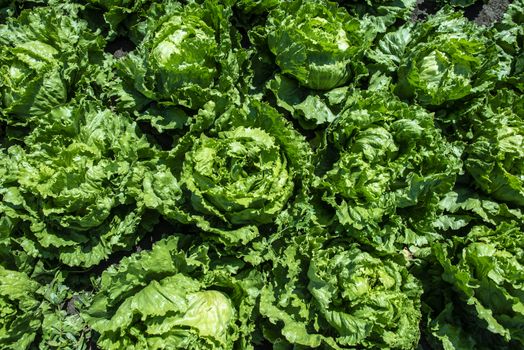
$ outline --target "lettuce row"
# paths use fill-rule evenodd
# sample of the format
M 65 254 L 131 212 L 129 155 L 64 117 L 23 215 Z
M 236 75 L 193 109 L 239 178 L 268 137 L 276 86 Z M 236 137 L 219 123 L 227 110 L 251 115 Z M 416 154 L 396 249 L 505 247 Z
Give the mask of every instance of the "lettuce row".
M 71 2 L 0 0 L 0 56 L 0 319 L 0 348 L 92 348 L 95 342 L 102 349 L 187 348 L 191 349 L 316 348 L 344 349 L 367 348 L 414 349 L 420 341 L 445 349 L 509 349 L 523 347 L 522 320 L 522 158 L 522 0 L 512 2 L 504 19 L 492 28 L 481 28 L 447 7 L 422 22 L 409 21 L 414 0 L 357 2 L 317 0 L 272 1 L 215 0 L 161 1 L 95 0 Z M 108 54 L 123 36 L 137 46 L 129 53 Z M 57 278 L 41 278 L 38 269 L 57 270 Z M 468 5 L 469 1 L 451 1 L 452 5 Z

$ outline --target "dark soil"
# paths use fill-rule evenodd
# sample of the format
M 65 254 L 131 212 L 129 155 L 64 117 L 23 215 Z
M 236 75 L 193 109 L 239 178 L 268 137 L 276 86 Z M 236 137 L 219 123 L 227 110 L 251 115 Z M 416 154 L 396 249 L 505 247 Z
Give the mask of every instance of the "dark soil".
M 457 7 L 457 11 L 463 10 L 465 17 L 479 25 L 489 26 L 498 21 L 501 20 L 511 0 L 489 0 L 487 2 L 480 0 L 463 9 Z M 428 15 L 435 14 L 443 5 L 437 0 L 417 0 L 417 6 L 413 12 L 411 18 L 412 21 L 420 21 L 426 19 Z
M 440 5 L 434 0 L 417 0 L 417 5 L 413 12 L 411 16 L 411 20 L 414 21 L 421 21 L 427 18 L 428 15 L 431 15 L 436 13 L 440 9 Z
M 479 14 L 482 10 L 484 3 L 483 1 L 478 1 L 473 4 L 469 6 L 464 9 L 464 16 L 470 20 L 471 21 L 475 21 Z
M 115 58 L 120 58 L 126 55 L 130 52 L 134 50 L 136 46 L 135 45 L 132 41 L 127 38 L 123 37 L 117 37 L 116 39 L 108 43 L 105 49 L 106 52 L 113 54 Z
M 474 20 L 476 24 L 487 26 L 499 21 L 503 18 L 503 16 L 507 9 L 510 2 L 509 0 L 490 0 L 487 4 L 483 5 L 481 10 L 478 14 Z

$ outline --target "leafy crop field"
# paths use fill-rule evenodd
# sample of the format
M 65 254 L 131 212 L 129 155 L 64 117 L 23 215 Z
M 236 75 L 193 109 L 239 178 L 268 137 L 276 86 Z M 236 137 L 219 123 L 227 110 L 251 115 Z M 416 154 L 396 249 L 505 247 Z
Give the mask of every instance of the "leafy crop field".
M 434 0 L 430 1 L 402 0 L 335 1 L 321 0 L 66 0 L 0 0 L 0 350 L 53 349 L 96 350 L 146 349 L 283 350 L 323 349 L 524 350 L 524 0 Z

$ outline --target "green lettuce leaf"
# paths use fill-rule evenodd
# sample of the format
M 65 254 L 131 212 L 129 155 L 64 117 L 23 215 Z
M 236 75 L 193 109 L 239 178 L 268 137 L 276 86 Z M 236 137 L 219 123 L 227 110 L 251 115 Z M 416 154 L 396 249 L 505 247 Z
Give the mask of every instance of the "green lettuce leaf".
M 114 114 L 95 103 L 83 102 L 54 110 L 39 120 L 38 127 L 25 139 L 26 149 L 18 145 L 10 147 L 6 155 L 0 159 L 3 175 L 0 184 L 0 211 L 11 223 L 9 238 L 32 257 L 57 258 L 66 265 L 87 267 L 97 264 L 115 250 L 130 248 L 149 228 L 157 216 L 147 211 L 143 200 L 142 183 L 137 182 L 138 174 L 144 174 L 148 159 L 154 158 L 155 153 L 145 139 L 136 134 L 136 126 L 123 116 Z
M 501 90 L 492 96 L 487 94 L 476 107 L 470 111 L 469 116 L 472 120 L 472 140 L 466 151 L 465 168 L 474 179 L 479 188 L 497 200 L 524 208 L 524 97 L 507 90 Z
M 267 85 L 276 98 L 276 102 L 278 106 L 290 112 L 293 117 L 297 119 L 303 129 L 313 129 L 326 126 L 335 120 L 341 111 L 348 90 L 347 86 L 333 89 L 326 92 L 304 88 L 295 80 L 284 75 L 276 75 Z
M 369 22 L 368 27 L 371 30 L 381 33 L 387 32 L 392 27 L 396 25 L 396 21 L 400 19 L 405 21 L 410 20 L 413 12 L 417 5 L 417 0 L 366 0 L 365 2 L 355 1 L 348 1 L 336 0 L 342 5 L 347 8 L 349 13 L 354 14 L 360 18 Z
M 246 14 L 251 14 L 258 15 L 266 13 L 272 9 L 280 4 L 280 1 L 276 0 L 235 0 L 235 6 L 242 10 Z
M 480 27 L 469 21 L 459 12 L 455 12 L 449 7 L 445 7 L 436 14 L 412 27 L 412 36 L 410 42 L 405 43 L 405 26 L 399 29 L 399 33 L 393 38 L 402 39 L 397 45 L 396 54 L 400 59 L 398 73 L 398 83 L 395 89 L 396 93 L 403 98 L 412 99 L 425 106 L 434 107 L 449 105 L 458 100 L 488 91 L 493 87 L 496 81 L 508 74 L 507 66 L 499 63 L 499 52 L 494 43 L 486 34 L 487 30 Z M 385 55 L 392 46 L 384 42 L 380 51 Z M 397 63 L 390 57 L 385 57 L 390 67 L 392 62 Z M 389 36 L 383 40 L 389 40 L 393 37 Z
M 109 37 L 113 37 L 120 32 L 122 23 L 145 10 L 152 0 L 84 0 L 83 2 L 94 5 L 97 9 L 101 8 L 103 12 L 103 17 L 108 24 L 110 29 L 108 35 Z
M 372 245 L 381 250 L 396 250 L 405 244 L 426 245 L 433 234 L 432 222 L 438 208 L 437 203 L 454 185 L 456 177 L 461 170 L 460 147 L 446 141 L 435 126 L 432 114 L 419 107 L 407 105 L 388 92 L 379 90 L 363 92 L 356 90 L 349 94 L 344 111 L 326 130 L 324 145 L 317 152 L 317 178 L 315 186 L 324 202 L 335 210 L 334 222 L 341 225 L 340 234 L 349 235 L 364 243 Z
M 34 341 L 42 322 L 41 312 L 39 308 L 40 303 L 37 297 L 37 292 L 40 286 L 37 282 L 33 281 L 24 273 L 8 270 L 0 265 L 0 343 L 4 349 L 27 349 Z
M 505 55 L 505 59 L 510 62 L 510 74 L 503 80 L 521 92 L 524 92 L 524 1 L 520 0 L 516 0 L 509 4 L 502 20 L 495 24 L 495 39 L 497 43 L 502 49 Z
M 252 314 L 261 283 L 261 276 L 253 270 L 243 269 L 243 263 L 229 259 L 222 261 L 217 257 L 208 256 L 208 247 L 204 245 L 180 247 L 185 244 L 179 236 L 173 236 L 156 243 L 151 250 L 123 259 L 118 266 L 112 266 L 102 274 L 99 289 L 91 306 L 83 315 L 89 325 L 100 334 L 98 345 L 101 349 L 163 349 L 167 347 L 175 349 L 230 349 L 235 348 L 250 349 L 250 339 L 254 326 L 252 322 Z
M 172 207 L 168 205 L 160 208 L 161 213 L 171 219 L 184 223 L 195 224 L 201 231 L 211 233 L 210 237 L 228 245 L 245 244 L 259 235 L 259 226 L 271 223 L 294 201 L 295 195 L 304 189 L 303 182 L 312 171 L 310 163 L 311 151 L 303 136 L 297 133 L 280 114 L 266 103 L 250 100 L 241 106 L 230 105 L 223 109 L 211 104 L 208 110 L 202 111 L 198 118 L 202 119 L 209 117 L 214 122 L 211 127 L 195 128 L 182 139 L 177 148 L 171 152 L 168 161 L 171 166 L 172 176 L 179 180 L 180 186 L 185 195 L 185 203 Z
M 306 234 L 287 239 L 273 246 L 273 253 L 269 253 L 268 258 L 272 264 L 269 281 L 261 290 L 260 313 L 267 322 L 264 326 L 264 336 L 274 344 L 291 344 L 296 347 L 340 349 L 368 348 L 413 349 L 421 335 L 418 326 L 421 317 L 420 304 L 421 287 L 405 267 L 406 262 L 402 255 L 395 257 L 378 257 L 362 250 L 361 246 L 340 240 L 326 241 L 325 239 Z
M 70 100 L 74 90 L 84 85 L 84 80 L 94 68 L 90 65 L 98 62 L 105 40 L 89 29 L 87 22 L 79 19 L 74 6 L 50 6 L 24 11 L 16 18 L 10 18 L 8 22 L 0 26 L 0 120 L 5 120 L 10 126 L 25 126 L 32 115 L 42 115 Z
M 345 84 L 351 80 L 355 81 L 367 71 L 360 59 L 374 37 L 374 32 L 365 26 L 357 19 L 349 15 L 345 9 L 332 2 L 323 0 L 307 1 L 296 0 L 282 3 L 270 12 L 266 25 L 268 47 L 275 56 L 276 62 L 283 73 L 292 77 L 305 87 L 317 90 L 328 90 Z
M 446 236 L 461 235 L 463 230 L 467 230 L 475 225 L 483 224 L 487 224 L 495 226 L 506 221 L 516 221 L 524 219 L 524 214 L 520 210 L 510 207 L 506 204 L 495 201 L 493 199 L 478 193 L 475 189 L 460 184 L 442 198 L 438 205 L 440 214 L 435 217 L 433 225 Z

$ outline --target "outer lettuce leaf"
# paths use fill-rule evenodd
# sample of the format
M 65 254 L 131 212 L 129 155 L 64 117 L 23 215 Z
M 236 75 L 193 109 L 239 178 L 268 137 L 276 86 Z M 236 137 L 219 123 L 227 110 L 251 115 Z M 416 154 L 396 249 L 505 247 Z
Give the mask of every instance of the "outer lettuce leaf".
M 499 63 L 499 53 L 496 47 L 486 34 L 486 30 L 479 27 L 462 16 L 460 12 L 455 12 L 449 7 L 445 7 L 437 13 L 413 27 L 410 41 L 406 43 L 406 27 L 401 27 L 398 34 L 392 38 L 403 39 L 397 43 L 397 49 L 393 52 L 397 55 L 404 53 L 400 58 L 398 73 L 398 84 L 395 89 L 396 93 L 403 98 L 412 99 L 425 106 L 434 107 L 449 105 L 458 100 L 488 91 L 493 87 L 496 81 L 508 74 L 508 66 Z M 388 54 L 388 49 L 393 47 L 387 43 L 379 44 L 383 56 Z M 396 60 L 391 57 L 388 60 L 396 65 Z M 388 36 L 383 40 L 391 40 L 392 36 Z
M 63 4 L 63 1 L 55 0 L 0 0 L 0 24 L 5 22 L 9 17 L 17 17 L 23 9 L 32 8 L 40 6 L 59 6 Z
M 83 315 L 90 326 L 101 334 L 97 344 L 102 349 L 163 349 L 167 347 L 175 349 L 230 349 L 235 348 L 250 349 L 250 339 L 254 326 L 252 322 L 252 313 L 262 280 L 260 275 L 254 271 L 242 270 L 242 263 L 233 259 L 225 259 L 221 261 L 218 257 L 208 258 L 208 248 L 204 245 L 181 248 L 180 237 L 174 236 L 156 243 L 151 250 L 123 259 L 118 266 L 111 267 L 102 274 L 99 289 L 91 306 Z
M 375 33 L 335 3 L 323 0 L 307 1 L 296 1 L 282 2 L 280 6 L 271 11 L 266 26 L 268 47 L 276 57 L 276 62 L 282 72 L 296 79 L 302 86 L 317 90 L 328 90 L 345 84 L 349 81 L 358 79 L 360 75 L 365 74 L 365 67 L 360 61 L 364 51 L 370 45 Z
M 469 320 L 480 330 L 478 334 L 471 334 L 479 343 L 502 348 L 512 348 L 521 347 L 524 342 L 524 334 L 522 328 L 524 316 L 524 302 L 522 281 L 524 281 L 522 264 L 524 258 L 521 229 L 513 223 L 506 222 L 501 224 L 495 229 L 491 229 L 485 226 L 475 226 L 463 240 L 456 239 L 453 243 L 436 244 L 433 248 L 435 256 L 443 268 L 442 279 L 453 286 L 454 291 L 461 302 L 461 306 L 469 316 Z
M 510 73 L 504 81 L 510 84 L 521 92 L 524 92 L 524 1 L 517 0 L 510 3 L 502 21 L 495 25 L 495 37 L 498 45 L 502 48 L 508 59 L 511 63 Z
M 305 129 L 314 129 L 318 127 L 326 126 L 335 120 L 340 112 L 344 102 L 348 88 L 344 87 L 336 88 L 325 92 L 304 88 L 295 80 L 284 75 L 278 75 L 268 82 L 268 87 L 272 92 L 276 98 L 276 104 L 291 113 L 291 115 L 299 121 L 301 127 Z
M 341 234 L 350 235 L 362 242 L 383 250 L 396 250 L 406 244 L 422 245 L 427 244 L 433 232 L 432 223 L 440 198 L 451 189 L 461 168 L 460 148 L 453 144 L 446 142 L 433 122 L 433 116 L 420 107 L 406 105 L 384 90 L 364 92 L 354 91 L 348 98 L 345 109 L 326 131 L 324 146 L 319 149 L 317 156 L 317 169 L 319 177 L 315 186 L 325 202 L 335 210 L 334 222 L 342 225 Z
M 453 304 L 449 303 L 443 311 L 434 319 L 429 321 L 429 342 L 437 349 L 451 350 L 458 349 L 481 349 L 485 350 L 486 348 L 473 338 L 474 337 L 465 330 L 463 326 L 456 318 L 457 312 L 454 308 Z
M 265 325 L 264 336 L 277 347 L 346 349 L 365 348 L 413 349 L 419 338 L 418 324 L 420 320 L 419 304 L 421 289 L 414 277 L 406 270 L 404 258 L 400 255 L 396 258 L 378 257 L 364 251 L 357 245 L 335 240 L 330 243 L 322 243 L 323 239 L 315 238 L 310 235 L 299 235 L 279 243 L 268 256 L 273 265 L 268 282 L 261 291 L 260 313 L 269 322 Z
M 258 15 L 266 13 L 280 4 L 280 1 L 276 0 L 235 0 L 235 6 L 242 10 L 246 14 L 251 14 Z
M 338 2 L 347 8 L 349 13 L 355 13 L 360 18 L 366 18 L 369 22 L 370 29 L 382 33 L 387 31 L 391 27 L 395 25 L 395 23 L 398 19 L 409 20 L 417 4 L 417 0 L 366 0 L 365 2 L 355 1 L 346 1 L 338 0 Z
M 27 273 L 33 270 L 35 259 L 25 252 L 12 238 L 13 237 L 19 222 L 18 218 L 12 218 L 13 215 L 9 215 L 2 204 L 2 209 L 0 209 L 0 265 L 8 269 Z
M 385 71 L 390 74 L 398 70 L 403 57 L 407 54 L 406 50 L 409 49 L 409 45 L 415 34 L 413 30 L 415 24 L 411 23 L 407 23 L 396 30 L 387 33 L 377 42 L 376 46 L 367 51 L 367 56 L 374 62 L 373 66 L 377 66 L 379 70 Z
M 210 237 L 228 245 L 245 244 L 259 235 L 259 226 L 272 223 L 293 201 L 296 195 L 304 189 L 303 183 L 311 174 L 311 151 L 303 136 L 297 133 L 291 126 L 275 109 L 264 103 L 250 100 L 241 106 L 229 105 L 225 109 L 211 104 L 207 110 L 203 110 L 197 118 L 201 120 L 207 119 L 213 123 L 211 128 L 202 123 L 200 127 L 196 127 L 181 140 L 178 147 L 171 152 L 169 161 L 173 178 L 178 179 L 182 190 L 186 196 L 185 204 L 174 207 L 167 205 L 158 208 L 166 217 L 185 223 L 195 224 L 200 230 L 211 234 Z
M 495 226 L 505 221 L 516 221 L 524 219 L 523 212 L 515 208 L 511 208 L 506 204 L 497 202 L 490 198 L 478 193 L 473 189 L 462 185 L 455 188 L 444 196 L 439 203 L 440 213 L 436 218 L 433 225 L 444 234 L 448 236 L 459 235 L 463 235 L 465 230 L 475 225 L 483 224 L 487 224 Z
M 40 276 L 38 281 L 21 272 L 13 271 L 0 266 L 0 343 L 3 349 L 22 350 L 29 349 L 87 349 L 87 341 L 85 336 L 89 334 L 81 317 L 73 312 L 75 307 L 80 307 L 82 303 L 87 301 L 90 296 L 86 294 L 74 296 L 77 302 L 72 302 L 73 294 L 69 288 L 63 284 L 64 280 L 61 274 L 57 274 L 51 279 Z M 69 309 L 65 310 L 65 303 L 69 300 Z
M 145 211 L 142 192 L 142 184 L 136 182 L 136 178 L 147 169 L 141 162 L 154 157 L 154 151 L 143 137 L 136 135 L 136 126 L 124 117 L 113 113 L 93 103 L 83 102 L 54 110 L 40 120 L 34 131 L 25 139 L 26 150 L 19 146 L 9 147 L 7 155 L 0 160 L 2 164 L 2 178 L 0 190 L 3 199 L 0 205 L 1 211 L 11 223 L 11 239 L 31 256 L 58 259 L 67 265 L 88 267 L 97 264 L 115 250 L 128 248 L 137 241 L 155 219 L 155 215 Z
M 118 33 L 120 28 L 119 25 L 133 15 L 143 11 L 153 0 L 84 0 L 83 2 L 89 3 L 104 9 L 104 20 L 109 24 L 110 28 L 109 36 L 113 36 Z
M 25 274 L 5 269 L 0 265 L 0 343 L 4 349 L 26 349 L 32 344 L 41 325 L 42 320 L 41 313 L 38 309 L 40 304 L 37 298 L 36 293 L 40 286 L 37 282 L 33 281 Z
M 502 90 L 493 96 L 488 95 L 474 108 L 469 111 L 469 118 L 471 119 L 473 136 L 471 143 L 466 150 L 467 157 L 464 166 L 480 188 L 495 199 L 524 208 L 524 97 L 506 90 Z
M 80 86 L 85 76 L 95 69 L 89 65 L 98 62 L 105 41 L 89 29 L 87 23 L 79 18 L 73 6 L 50 6 L 24 11 L 16 18 L 10 18 L 8 22 L 0 27 L 0 118 L 7 121 L 8 126 L 25 126 L 31 115 L 41 115 L 67 102 L 71 97 L 73 91 Z

